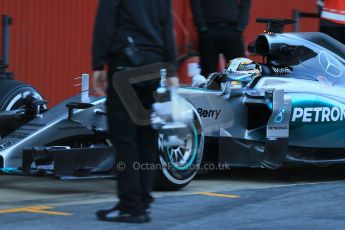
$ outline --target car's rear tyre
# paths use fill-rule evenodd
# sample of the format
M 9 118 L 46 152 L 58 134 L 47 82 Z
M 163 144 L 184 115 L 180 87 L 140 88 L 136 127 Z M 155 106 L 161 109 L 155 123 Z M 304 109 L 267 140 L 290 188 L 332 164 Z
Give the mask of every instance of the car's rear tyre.
M 159 190 L 177 190 L 182 188 L 189 184 L 195 176 L 200 165 L 203 153 L 204 141 L 204 136 L 202 128 L 200 119 L 197 113 L 195 111 L 194 119 L 193 123 L 188 127 L 188 133 L 184 139 L 183 144 L 177 147 L 168 147 L 164 146 L 164 134 L 159 133 L 158 142 L 158 161 L 160 168 L 156 173 L 156 177 L 155 188 Z
M 42 96 L 36 89 L 29 85 L 22 82 L 17 81 L 8 79 L 0 79 L 0 111 L 9 111 L 21 108 L 28 108 L 32 107 L 33 111 L 35 108 L 33 102 L 36 100 L 43 100 Z M 24 123 L 31 119 L 30 114 L 23 119 L 24 120 L 19 120 L 17 124 L 11 124 L 10 128 L 7 128 L 7 130 L 0 129 L 0 138 L 4 136 L 15 129 L 19 127 Z

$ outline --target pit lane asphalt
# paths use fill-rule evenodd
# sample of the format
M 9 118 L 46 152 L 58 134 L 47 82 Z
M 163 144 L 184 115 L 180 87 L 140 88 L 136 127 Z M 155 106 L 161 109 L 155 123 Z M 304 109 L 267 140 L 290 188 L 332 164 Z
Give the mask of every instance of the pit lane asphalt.
M 326 167 L 324 168 L 295 168 L 272 171 L 260 169 L 234 169 L 230 172 L 215 174 L 200 175 L 188 186 L 182 190 L 174 192 L 154 192 L 156 200 L 152 208 L 152 222 L 148 224 L 137 225 L 100 222 L 94 217 L 94 212 L 99 209 L 111 207 L 116 201 L 114 194 L 115 186 L 115 180 L 58 181 L 51 178 L 38 178 L 14 176 L 0 176 L 0 230 L 26 229 L 30 230 L 63 229 L 192 229 L 288 229 L 344 229 L 345 223 L 345 167 Z M 24 212 L 19 208 L 26 208 L 30 211 Z

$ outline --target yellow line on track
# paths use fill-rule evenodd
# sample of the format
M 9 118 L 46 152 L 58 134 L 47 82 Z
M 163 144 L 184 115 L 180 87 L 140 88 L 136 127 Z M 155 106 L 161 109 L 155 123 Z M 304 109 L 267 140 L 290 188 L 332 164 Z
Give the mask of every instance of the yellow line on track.
M 199 192 L 197 193 L 193 193 L 196 194 L 201 195 L 212 196 L 216 197 L 229 198 L 239 198 L 241 197 L 237 195 L 227 194 L 222 194 L 210 192 Z
M 9 209 L 4 210 L 0 210 L 0 214 L 16 213 L 21 212 L 35 213 L 51 215 L 69 216 L 73 214 L 70 213 L 62 212 L 49 211 L 49 210 L 54 208 L 55 207 L 45 206 L 33 206 L 31 207 L 24 207 Z

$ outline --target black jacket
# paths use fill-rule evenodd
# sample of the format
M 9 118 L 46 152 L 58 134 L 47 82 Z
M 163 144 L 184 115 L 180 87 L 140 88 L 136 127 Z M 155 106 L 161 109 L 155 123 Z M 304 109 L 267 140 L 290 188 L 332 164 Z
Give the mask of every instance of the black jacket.
M 196 26 L 199 31 L 213 24 L 218 23 L 225 23 L 234 24 L 240 31 L 244 30 L 248 23 L 250 10 L 251 0 L 190 0 L 193 17 Z
M 101 69 L 108 63 L 110 57 L 120 57 L 124 55 L 123 49 L 128 46 L 127 38 L 132 37 L 139 51 L 141 58 L 145 62 L 142 64 L 149 64 L 156 61 L 162 61 L 169 62 L 176 65 L 176 51 L 173 30 L 173 24 L 171 0 L 100 0 L 99 4 L 94 28 L 92 52 L 92 65 L 94 70 Z

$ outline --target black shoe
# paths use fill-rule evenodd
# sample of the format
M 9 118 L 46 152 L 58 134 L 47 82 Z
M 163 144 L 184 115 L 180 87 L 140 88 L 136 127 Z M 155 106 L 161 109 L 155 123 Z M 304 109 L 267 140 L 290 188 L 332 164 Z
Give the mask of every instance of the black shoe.
M 96 215 L 99 220 L 103 221 L 118 222 L 137 223 L 145 223 L 150 222 L 150 218 L 148 214 L 147 213 L 143 214 L 135 215 L 124 212 L 119 210 L 115 208 L 111 208 L 113 209 L 105 210 L 100 210 L 96 212 Z
M 113 221 L 117 222 L 132 223 L 146 223 L 150 222 L 150 218 L 149 215 L 145 213 L 145 214 L 134 215 L 126 213 L 120 213 L 116 218 L 115 216 Z
M 99 220 L 106 221 L 115 221 L 113 220 L 116 216 L 120 215 L 121 211 L 120 211 L 115 208 L 111 208 L 113 209 L 104 210 L 100 210 L 96 212 L 96 215 Z

